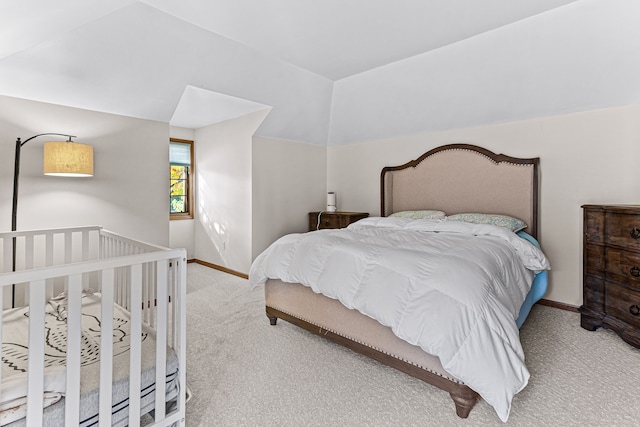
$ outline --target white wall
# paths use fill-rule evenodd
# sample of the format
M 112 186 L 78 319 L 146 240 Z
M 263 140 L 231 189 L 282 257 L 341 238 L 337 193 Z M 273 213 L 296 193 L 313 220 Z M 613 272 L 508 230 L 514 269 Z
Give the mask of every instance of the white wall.
M 521 157 L 539 156 L 541 160 L 540 241 L 553 266 L 547 299 L 574 305 L 581 305 L 582 225 L 581 205 L 587 203 L 640 203 L 640 173 L 635 160 L 640 157 L 640 105 L 636 105 L 456 130 L 397 137 L 338 146 L 326 147 L 251 136 L 267 112 L 261 112 L 196 131 L 194 137 L 183 130 L 171 130 L 171 136 L 196 140 L 196 168 L 197 172 L 196 221 L 174 221 L 178 224 L 193 222 L 194 240 L 183 245 L 170 240 L 167 206 L 169 129 L 168 124 L 0 96 L 0 135 L 5 155 L 0 158 L 0 228 L 8 230 L 10 226 L 13 156 L 16 137 L 24 139 L 42 132 L 58 132 L 78 135 L 77 141 L 93 145 L 95 154 L 95 177 L 83 179 L 47 177 L 42 175 L 42 143 L 48 138 L 37 138 L 22 148 L 18 226 L 23 229 L 98 224 L 114 231 L 157 244 L 188 247 L 193 244 L 194 257 L 245 273 L 249 271 L 250 261 L 275 239 L 287 233 L 306 231 L 309 211 L 323 208 L 327 189 L 337 192 L 340 210 L 367 211 L 379 216 L 379 175 L 382 167 L 406 162 L 439 145 L 459 142 L 479 145 L 494 151 Z
M 200 260 L 222 266 L 241 273 L 248 273 L 251 262 L 251 214 L 252 210 L 251 187 L 252 135 L 270 111 L 264 110 L 196 130 L 196 188 L 195 257 Z
M 437 146 L 452 143 L 467 143 L 482 146 L 495 152 L 520 157 L 540 157 L 541 186 L 540 191 L 540 242 L 552 265 L 550 276 L 550 290 L 544 298 L 577 306 L 582 303 L 582 204 L 640 203 L 640 170 L 637 166 L 637 160 L 640 156 L 640 105 L 629 106 L 494 125 L 379 140 L 328 148 L 328 187 L 339 193 L 341 210 L 363 210 L 379 216 L 379 178 L 382 167 L 402 164 Z
M 65 138 L 38 137 L 23 146 L 19 187 L 18 228 L 25 229 L 87 225 L 101 225 L 110 230 L 149 242 L 167 246 L 169 242 L 169 218 L 167 206 L 167 192 L 169 177 L 167 173 L 169 130 L 168 124 L 13 98 L 0 96 L 0 145 L 4 154 L 0 159 L 0 229 L 10 230 L 15 141 L 18 136 L 23 140 L 40 133 L 53 132 L 77 135 L 76 141 L 94 146 L 94 176 L 89 178 L 73 178 L 47 177 L 42 174 L 42 161 L 43 142 L 50 139 L 61 140 Z
M 252 159 L 252 164 L 253 235 L 252 258 L 256 257 L 270 244 L 278 238 L 289 233 L 308 231 L 308 212 L 322 210 L 326 206 L 327 158 L 326 147 L 258 137 L 254 137 Z
M 195 259 L 195 245 L 194 241 L 195 237 L 195 214 L 193 219 L 170 220 L 169 226 L 170 234 L 169 248 L 185 248 L 187 252 L 187 259 Z M 197 144 L 195 144 L 195 130 L 172 126 L 170 128 L 170 137 L 187 140 L 194 141 L 194 154 L 197 150 Z M 197 160 L 197 155 L 193 155 Z

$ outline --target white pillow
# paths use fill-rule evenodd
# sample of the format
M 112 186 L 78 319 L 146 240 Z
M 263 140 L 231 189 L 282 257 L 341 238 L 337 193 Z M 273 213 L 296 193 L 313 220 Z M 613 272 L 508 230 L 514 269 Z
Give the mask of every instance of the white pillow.
M 411 210 L 409 211 L 404 211 L 396 212 L 388 216 L 397 217 L 413 219 L 431 219 L 440 220 L 446 217 L 446 213 L 439 210 Z

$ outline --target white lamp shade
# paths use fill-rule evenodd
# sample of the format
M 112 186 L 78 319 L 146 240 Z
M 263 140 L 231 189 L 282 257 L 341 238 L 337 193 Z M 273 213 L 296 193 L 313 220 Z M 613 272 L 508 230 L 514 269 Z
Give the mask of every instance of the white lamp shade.
M 337 211 L 336 202 L 336 196 L 335 192 L 328 192 L 327 195 L 327 211 L 330 212 L 335 212 Z
M 93 176 L 93 147 L 89 145 L 73 142 L 44 142 L 44 174 L 58 176 L 71 176 L 75 177 L 84 176 Z

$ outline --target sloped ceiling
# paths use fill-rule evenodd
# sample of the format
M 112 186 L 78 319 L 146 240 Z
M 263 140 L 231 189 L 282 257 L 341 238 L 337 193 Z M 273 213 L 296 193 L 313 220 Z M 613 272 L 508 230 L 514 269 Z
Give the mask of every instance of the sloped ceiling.
M 59 0 L 5 0 L 0 7 L 0 94 L 171 123 L 180 126 L 196 128 L 264 108 L 272 109 L 257 133 L 262 136 L 319 144 L 342 144 L 397 135 L 500 122 L 639 102 L 640 94 L 640 29 L 640 2 L 633 0 L 322 0 L 153 0 L 141 1 Z

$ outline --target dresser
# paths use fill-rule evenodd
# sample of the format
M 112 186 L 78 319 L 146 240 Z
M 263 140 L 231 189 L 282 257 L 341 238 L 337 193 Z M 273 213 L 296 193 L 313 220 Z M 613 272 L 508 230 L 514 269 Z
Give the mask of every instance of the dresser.
M 368 217 L 369 213 L 359 212 L 339 212 L 321 212 L 310 212 L 309 215 L 309 231 L 320 229 L 331 229 L 344 228 L 356 221 Z
M 582 327 L 589 330 L 594 330 L 601 326 L 608 328 L 616 332 L 620 337 L 633 346 L 640 348 L 640 205 L 583 205 L 584 220 L 583 257 L 583 305 L 580 309 Z

